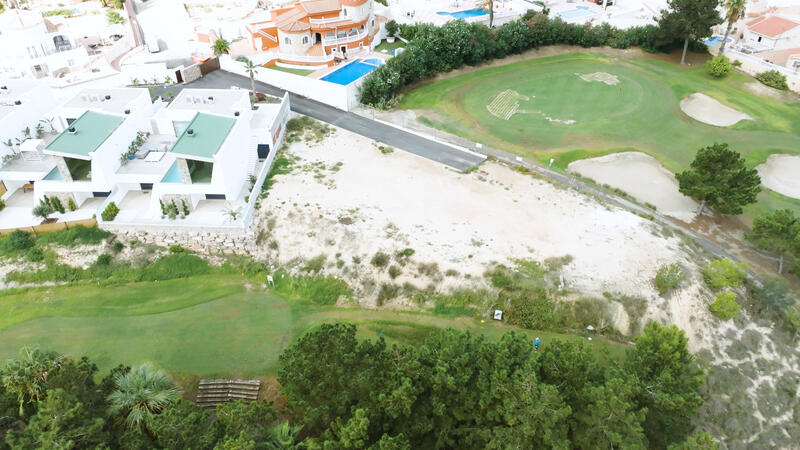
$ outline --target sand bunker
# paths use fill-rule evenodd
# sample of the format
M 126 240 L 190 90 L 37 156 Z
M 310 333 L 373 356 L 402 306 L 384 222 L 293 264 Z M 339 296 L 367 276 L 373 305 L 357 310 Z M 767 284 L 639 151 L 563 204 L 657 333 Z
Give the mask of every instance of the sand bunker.
M 724 105 L 716 100 L 702 93 L 694 93 L 681 100 L 680 107 L 686 114 L 696 120 L 707 124 L 721 127 L 725 127 L 733 125 L 742 120 L 754 120 L 750 116 L 737 110 Z
M 762 185 L 774 191 L 789 197 L 800 199 L 800 156 L 796 156 L 779 154 L 769 156 L 765 163 L 758 166 L 757 169 L 762 181 Z
M 587 82 L 601 82 L 611 86 L 618 84 L 619 80 L 617 76 L 604 72 L 596 72 L 588 74 L 576 74 L 582 79 Z
M 672 173 L 668 171 L 655 159 L 648 155 L 638 152 L 625 152 L 571 162 L 568 167 L 570 171 L 592 179 L 601 184 L 606 184 L 625 191 L 639 200 L 656 206 L 659 212 L 686 221 L 690 221 L 695 217 L 698 206 L 696 202 L 680 193 L 678 189 L 678 184 Z

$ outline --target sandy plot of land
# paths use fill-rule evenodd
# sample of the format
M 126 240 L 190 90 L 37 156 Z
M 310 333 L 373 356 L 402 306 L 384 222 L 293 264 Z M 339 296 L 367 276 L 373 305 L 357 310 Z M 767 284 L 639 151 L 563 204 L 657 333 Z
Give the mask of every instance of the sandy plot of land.
M 446 277 L 439 288 L 463 287 L 483 279 L 482 275 L 492 263 L 508 263 L 516 258 L 541 260 L 570 255 L 574 260 L 563 269 L 568 288 L 596 296 L 611 292 L 648 297 L 658 297 L 651 281 L 660 264 L 687 260 L 676 238 L 661 238 L 649 222 L 635 215 L 597 203 L 585 196 L 493 163 L 484 164 L 479 172 L 465 175 L 401 151 L 385 155 L 365 138 L 341 130 L 320 145 L 294 144 L 289 151 L 303 160 L 291 174 L 279 177 L 268 198 L 262 203 L 260 221 L 262 227 L 266 215 L 271 215 L 274 225 L 270 233 L 280 247 L 278 258 L 283 263 L 310 258 L 324 252 L 332 262 L 335 254 L 349 266 L 353 255 L 365 262 L 379 250 L 393 253 L 406 247 L 415 249 L 414 262 L 437 262 L 442 272 L 451 269 L 471 279 Z M 429 282 L 407 268 L 394 283 L 411 282 L 424 286 Z M 359 277 L 388 278 L 367 263 L 358 268 Z M 303 173 L 302 165 L 309 164 L 330 168 L 339 162 L 343 164 L 335 171 Z M 353 276 L 339 271 L 341 277 Z
M 694 93 L 681 100 L 680 106 L 684 113 L 696 120 L 708 124 L 721 127 L 725 127 L 733 125 L 742 120 L 754 120 L 750 116 L 735 109 L 731 108 L 704 94 L 700 93 Z
M 758 166 L 757 169 L 762 181 L 762 185 L 774 191 L 792 198 L 800 198 L 800 156 L 776 154 L 777 155 L 770 155 L 765 163 Z
M 655 158 L 640 152 L 625 152 L 611 154 L 606 156 L 575 161 L 568 165 L 569 170 L 592 179 L 601 184 L 606 184 L 624 191 L 641 201 L 649 203 L 657 207 L 658 211 L 685 221 L 690 221 L 695 217 L 698 206 L 691 198 L 685 196 L 678 191 L 678 184 L 673 174 L 664 168 Z

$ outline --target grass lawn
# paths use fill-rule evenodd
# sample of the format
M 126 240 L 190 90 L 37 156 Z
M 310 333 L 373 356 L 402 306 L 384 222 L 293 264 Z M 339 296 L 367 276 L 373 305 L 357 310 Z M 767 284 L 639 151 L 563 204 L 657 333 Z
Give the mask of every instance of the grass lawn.
M 344 321 L 358 324 L 360 336 L 371 339 L 381 335 L 390 343 L 414 343 L 436 328 L 454 327 L 497 338 L 504 332 L 515 328 L 493 321 L 481 322 L 472 318 L 436 316 L 431 314 L 314 305 L 308 302 L 286 299 L 247 284 L 248 280 L 228 275 L 211 275 L 160 282 L 139 283 L 108 288 L 87 284 L 0 292 L 0 360 L 16 357 L 19 347 L 35 344 L 74 356 L 88 355 L 104 372 L 119 363 L 131 365 L 150 360 L 175 375 L 268 377 L 276 375 L 278 355 L 289 343 L 307 330 L 325 322 Z M 622 358 L 625 346 L 596 338 L 593 347 L 615 359 Z M 541 336 L 544 345 L 554 338 L 586 339 L 582 336 L 524 330 L 530 337 Z
M 284 72 L 295 74 L 295 75 L 306 76 L 314 72 L 316 70 L 308 70 L 289 68 L 282 67 L 275 65 L 270 66 L 265 66 L 269 69 Z
M 677 172 L 687 168 L 697 149 L 715 142 L 726 142 L 744 155 L 751 166 L 759 165 L 772 153 L 800 154 L 800 103 L 788 104 L 752 93 L 743 86 L 754 79 L 735 72 L 722 81 L 710 78 L 701 67 L 681 67 L 656 60 L 615 58 L 593 53 L 575 53 L 523 61 L 463 74 L 424 85 L 406 94 L 399 106 L 420 111 L 422 122 L 469 139 L 545 162 L 554 157 L 556 166 L 563 168 L 571 161 L 621 151 L 638 150 L 656 157 L 670 170 Z M 702 92 L 753 117 L 755 121 L 743 121 L 727 128 L 710 126 L 691 119 L 680 110 L 679 101 L 693 92 Z M 800 212 L 800 202 L 770 193 L 762 193 L 760 204 L 750 208 L 749 213 L 768 207 L 788 207 Z M 605 72 L 616 76 L 620 82 L 614 85 L 585 81 L 578 75 Z M 508 111 L 516 103 L 516 112 L 507 119 L 491 114 L 488 107 L 503 91 L 509 91 L 492 107 L 496 112 Z
M 381 52 L 385 49 L 388 53 L 398 48 L 405 48 L 406 44 L 398 39 L 396 39 L 394 43 L 388 43 L 385 39 L 376 47 L 375 51 Z

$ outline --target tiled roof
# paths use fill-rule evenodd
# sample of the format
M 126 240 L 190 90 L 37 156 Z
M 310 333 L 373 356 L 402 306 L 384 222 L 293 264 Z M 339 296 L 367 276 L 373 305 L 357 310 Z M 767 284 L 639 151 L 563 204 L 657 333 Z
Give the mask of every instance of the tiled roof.
M 750 31 L 769 37 L 777 37 L 786 32 L 800 25 L 796 22 L 777 16 L 770 16 L 772 17 L 757 19 L 752 21 L 747 24 Z
M 310 0 L 308 1 L 300 2 L 299 5 L 300 5 L 310 14 L 317 14 L 327 12 L 332 12 L 341 10 L 341 5 L 339 0 Z

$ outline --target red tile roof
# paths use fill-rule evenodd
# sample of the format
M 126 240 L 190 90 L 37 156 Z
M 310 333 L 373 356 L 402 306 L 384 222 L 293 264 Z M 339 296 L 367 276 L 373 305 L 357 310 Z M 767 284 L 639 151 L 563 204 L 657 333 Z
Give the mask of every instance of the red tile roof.
M 800 24 L 791 20 L 776 16 L 772 16 L 767 18 L 760 18 L 752 21 L 747 24 L 750 31 L 769 37 L 777 37 L 786 32 L 796 27 L 800 26 Z

